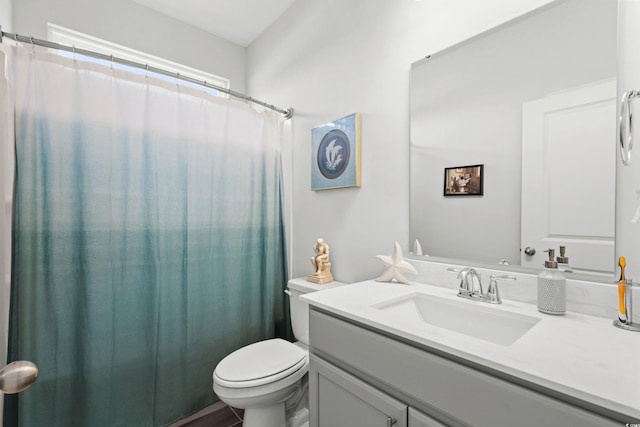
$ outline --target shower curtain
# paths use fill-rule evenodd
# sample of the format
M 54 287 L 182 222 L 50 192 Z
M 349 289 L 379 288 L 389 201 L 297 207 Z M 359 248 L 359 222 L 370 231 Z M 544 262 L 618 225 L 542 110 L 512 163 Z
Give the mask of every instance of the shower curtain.
M 287 279 L 282 207 L 280 151 L 283 121 L 279 113 L 257 110 L 250 104 L 213 95 L 178 82 L 63 55 L 32 46 L 2 46 L 15 109 L 16 176 L 15 180 L 9 359 L 33 360 L 41 371 L 33 387 L 6 401 L 5 425 L 36 426 L 163 426 L 213 403 L 212 370 L 225 355 L 248 343 L 277 336 L 289 338 L 287 310 L 283 292 Z

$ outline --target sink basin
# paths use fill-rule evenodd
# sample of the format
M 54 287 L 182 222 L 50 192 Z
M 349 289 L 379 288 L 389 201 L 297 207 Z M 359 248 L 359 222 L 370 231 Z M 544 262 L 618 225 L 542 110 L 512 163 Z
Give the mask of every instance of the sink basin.
M 511 345 L 539 322 L 540 318 L 499 310 L 492 306 L 479 302 L 457 301 L 420 293 L 415 293 L 374 305 L 373 307 L 402 320 L 420 322 L 470 336 L 504 346 Z

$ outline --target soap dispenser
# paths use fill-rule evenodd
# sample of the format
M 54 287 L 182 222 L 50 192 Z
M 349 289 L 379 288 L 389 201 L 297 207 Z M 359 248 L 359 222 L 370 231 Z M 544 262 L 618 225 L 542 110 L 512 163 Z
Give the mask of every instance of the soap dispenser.
M 558 270 L 558 264 L 554 259 L 555 249 L 548 249 L 549 258 L 545 263 L 545 269 L 538 275 L 537 284 L 537 306 L 539 311 L 544 313 L 558 315 L 566 314 L 566 279 Z
M 556 258 L 556 260 L 558 264 L 558 270 L 561 272 L 572 272 L 571 268 L 569 264 L 569 258 L 566 254 L 566 248 L 565 246 L 561 246 L 559 247 L 560 251 L 560 255 Z

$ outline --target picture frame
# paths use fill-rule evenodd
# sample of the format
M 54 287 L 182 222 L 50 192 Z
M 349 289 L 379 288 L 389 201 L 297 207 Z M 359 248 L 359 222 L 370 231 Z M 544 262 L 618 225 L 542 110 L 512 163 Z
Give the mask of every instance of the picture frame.
M 325 124 L 314 127 L 312 131 L 311 187 L 312 191 L 351 187 L 361 187 L 361 114 L 357 112 Z
M 473 165 L 450 167 L 444 169 L 444 191 L 443 195 L 446 197 L 453 196 L 483 196 L 484 187 L 483 183 L 484 179 L 484 164 Z

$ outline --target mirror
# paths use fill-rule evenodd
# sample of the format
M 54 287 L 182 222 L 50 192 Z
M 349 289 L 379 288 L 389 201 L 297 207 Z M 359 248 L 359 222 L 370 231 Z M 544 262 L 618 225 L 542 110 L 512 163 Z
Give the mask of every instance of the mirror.
M 470 264 L 474 262 L 498 267 L 498 263 L 509 263 L 509 270 L 516 266 L 542 268 L 545 249 L 566 246 L 569 263 L 576 273 L 610 276 L 614 270 L 615 150 L 615 94 L 617 26 L 617 0 L 565 0 L 552 3 L 485 33 L 411 64 L 411 131 L 410 250 L 414 253 L 418 241 L 423 254 Z M 454 198 L 446 192 L 468 190 L 445 180 L 445 169 L 468 171 L 465 166 L 483 165 L 482 193 Z M 526 236 L 531 228 L 544 234 L 538 242 Z M 524 254 L 526 247 L 535 249 L 535 258 Z M 469 174 L 460 177 L 465 182 Z

